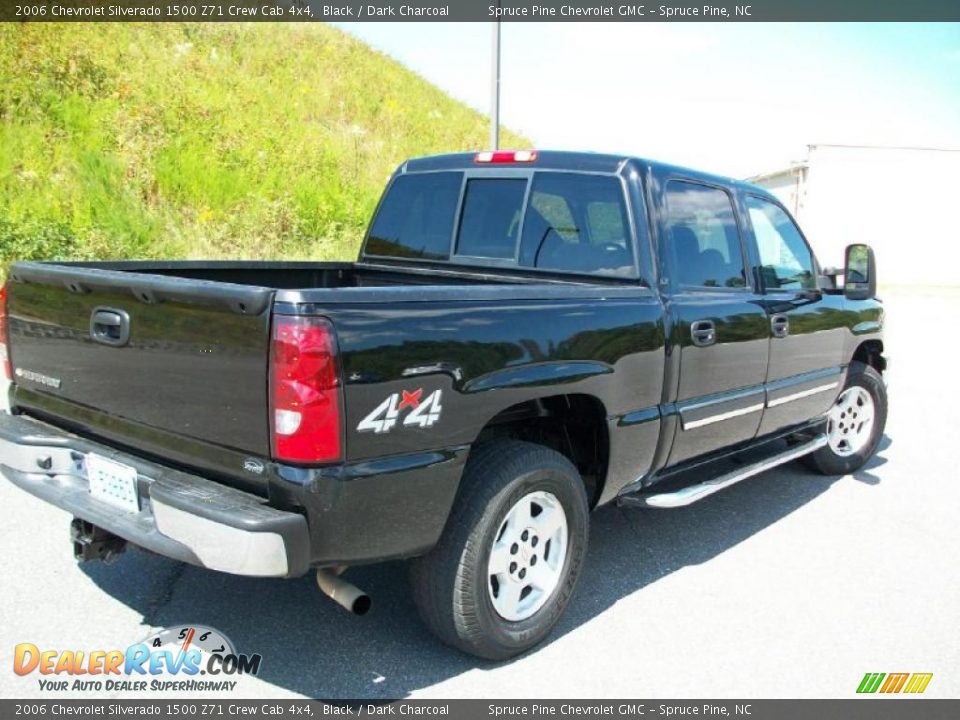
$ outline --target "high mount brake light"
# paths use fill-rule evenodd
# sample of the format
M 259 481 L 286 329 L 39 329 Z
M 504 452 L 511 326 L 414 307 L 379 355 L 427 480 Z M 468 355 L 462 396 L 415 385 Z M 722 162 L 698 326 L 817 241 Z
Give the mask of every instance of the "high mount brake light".
M 0 364 L 4 378 L 10 382 L 13 378 L 9 350 L 7 305 L 8 287 L 9 286 L 5 285 L 0 288 Z
M 271 347 L 271 375 L 270 379 L 272 447 L 274 459 L 299 463 L 325 463 L 342 460 L 342 415 L 336 341 L 332 324 L 324 318 L 276 315 L 274 319 Z
M 478 153 L 475 157 L 475 162 L 485 164 L 525 163 L 535 161 L 537 157 L 537 151 L 522 150 L 520 151 L 490 151 Z

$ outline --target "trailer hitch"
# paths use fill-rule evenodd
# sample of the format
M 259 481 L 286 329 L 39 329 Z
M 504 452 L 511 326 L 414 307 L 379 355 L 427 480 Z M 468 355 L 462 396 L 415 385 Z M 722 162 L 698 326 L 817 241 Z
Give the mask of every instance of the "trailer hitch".
M 93 524 L 79 518 L 72 518 L 70 530 L 71 540 L 73 544 L 74 558 L 80 562 L 98 560 L 109 562 L 125 550 L 127 541 Z

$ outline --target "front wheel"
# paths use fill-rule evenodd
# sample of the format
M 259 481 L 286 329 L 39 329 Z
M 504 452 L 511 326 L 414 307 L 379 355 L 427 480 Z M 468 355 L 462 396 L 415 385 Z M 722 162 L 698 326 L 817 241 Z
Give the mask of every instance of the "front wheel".
M 496 441 L 477 448 L 468 461 L 458 498 L 439 543 L 428 555 L 413 561 L 411 574 L 415 600 L 423 620 L 441 640 L 470 654 L 496 661 L 512 657 L 536 645 L 547 635 L 565 609 L 575 589 L 587 546 L 588 505 L 583 483 L 575 467 L 564 456 L 548 448 L 520 441 Z
M 849 367 L 845 386 L 827 415 L 827 444 L 810 455 L 810 463 L 814 468 L 827 475 L 841 475 L 853 472 L 863 466 L 875 452 L 884 431 L 887 414 L 887 393 L 882 377 L 873 367 L 854 361 Z

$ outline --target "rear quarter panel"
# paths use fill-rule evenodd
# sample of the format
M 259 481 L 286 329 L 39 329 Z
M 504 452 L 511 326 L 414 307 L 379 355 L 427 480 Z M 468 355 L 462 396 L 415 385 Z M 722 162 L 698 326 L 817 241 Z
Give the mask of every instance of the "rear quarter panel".
M 337 331 L 344 381 L 347 459 L 351 463 L 415 452 L 470 445 L 496 414 L 528 400 L 566 394 L 585 394 L 602 402 L 610 432 L 612 467 L 627 483 L 643 472 L 636 469 L 649 463 L 656 445 L 664 369 L 663 310 L 657 295 L 642 287 L 555 286 L 547 290 L 539 286 L 501 286 L 495 289 L 437 288 L 446 298 L 429 299 L 430 291 L 414 290 L 422 299 L 412 302 L 347 303 L 314 307 L 315 313 L 332 317 Z M 392 394 L 424 401 L 437 390 L 440 394 L 441 416 L 427 428 L 404 423 L 413 407 L 402 408 L 394 426 L 383 433 L 358 428 Z M 631 445 L 629 463 L 612 462 L 620 445 Z M 646 436 L 645 442 L 637 443 L 638 433 Z

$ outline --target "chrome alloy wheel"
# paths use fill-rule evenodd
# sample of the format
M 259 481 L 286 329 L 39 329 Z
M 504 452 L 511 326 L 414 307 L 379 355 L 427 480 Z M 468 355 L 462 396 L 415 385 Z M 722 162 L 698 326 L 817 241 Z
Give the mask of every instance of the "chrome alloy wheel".
M 874 420 L 874 400 L 865 388 L 854 385 L 845 390 L 838 398 L 828 414 L 827 433 L 829 446 L 837 456 L 846 457 L 856 453 L 865 447 L 871 437 Z
M 504 620 L 516 622 L 529 618 L 547 602 L 559 585 L 568 548 L 568 527 L 565 511 L 558 499 L 550 492 L 538 491 L 527 495 L 514 505 L 507 514 L 492 545 L 488 565 L 488 593 L 496 611 Z

